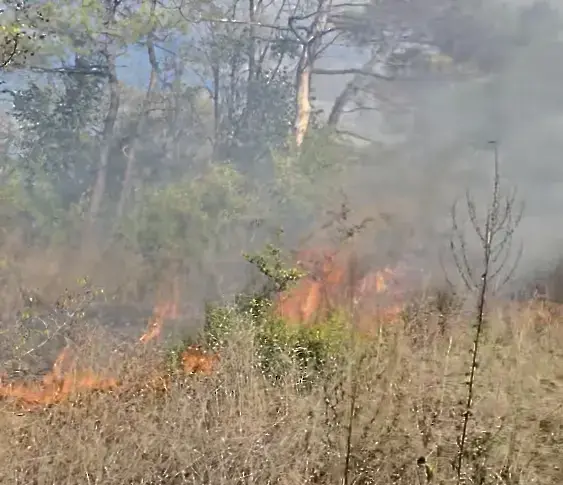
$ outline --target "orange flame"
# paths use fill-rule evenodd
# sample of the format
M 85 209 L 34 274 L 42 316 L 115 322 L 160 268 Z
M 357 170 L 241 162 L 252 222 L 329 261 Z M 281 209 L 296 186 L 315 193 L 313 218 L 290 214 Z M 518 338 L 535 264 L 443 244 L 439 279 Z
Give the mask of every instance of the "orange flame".
M 57 357 L 50 372 L 40 380 L 7 382 L 7 375 L 0 376 L 0 398 L 13 400 L 17 403 L 30 409 L 36 406 L 57 404 L 67 400 L 75 394 L 88 391 L 104 391 L 113 390 L 121 392 L 133 389 L 125 387 L 114 378 L 104 377 L 97 375 L 91 370 L 78 371 L 72 368 L 73 360 L 70 355 L 70 349 L 66 346 Z M 181 353 L 181 369 L 186 374 L 200 373 L 206 375 L 212 374 L 220 360 L 219 354 L 207 352 L 198 346 L 190 346 Z M 160 335 L 165 319 L 178 317 L 178 289 L 176 284 L 173 289 L 173 300 L 158 301 L 149 322 L 148 329 L 139 339 L 141 343 L 146 343 L 156 338 Z M 140 387 L 166 390 L 169 377 L 164 373 L 157 372 L 146 380 Z
M 187 374 L 200 373 L 208 375 L 212 374 L 220 360 L 219 354 L 207 352 L 197 345 L 192 345 L 183 351 L 181 358 L 183 371 Z
M 392 295 L 390 282 L 395 276 L 394 271 L 388 267 L 370 273 L 359 281 L 350 283 L 347 277 L 348 273 L 345 261 L 341 258 L 338 259 L 336 253 L 324 250 L 316 251 L 307 250 L 300 253 L 299 264 L 309 271 L 308 275 L 299 281 L 296 286 L 279 295 L 276 310 L 278 314 L 290 323 L 308 323 L 328 310 L 336 308 L 340 305 L 344 305 L 348 298 L 352 297 L 355 305 L 361 305 L 366 311 L 367 303 L 380 301 L 382 296 L 392 296 L 395 301 L 397 295 Z M 375 314 L 385 319 L 395 319 L 403 308 L 403 303 L 394 301 L 391 305 L 376 305 Z
M 164 323 L 166 319 L 177 319 L 179 315 L 178 307 L 179 297 L 179 287 L 176 279 L 172 284 L 172 298 L 158 300 L 153 310 L 153 314 L 149 320 L 147 331 L 140 337 L 139 341 L 142 343 L 147 343 L 158 338 L 161 334 Z M 161 289 L 161 295 L 163 292 Z
M 334 297 L 338 296 L 336 291 L 343 283 L 345 276 L 344 268 L 335 263 L 335 252 L 326 250 L 306 250 L 299 253 L 297 264 L 307 271 L 308 275 L 303 278 L 291 289 L 279 295 L 277 306 L 277 313 L 290 323 L 306 323 L 320 315 L 321 310 L 329 306 Z
M 62 370 L 64 366 L 69 364 L 69 350 L 67 346 L 58 356 L 51 371 L 39 381 L 26 381 L 6 383 L 0 382 L 0 397 L 14 399 L 25 405 L 43 405 L 61 403 L 74 394 L 86 391 L 105 390 L 110 390 L 116 387 L 118 382 L 114 379 L 101 377 L 89 370 L 79 372 Z
M 290 322 L 308 322 L 323 312 L 338 305 L 346 294 L 346 288 L 348 271 L 345 265 L 337 261 L 335 252 L 326 251 L 320 252 L 309 251 L 301 253 L 301 263 L 310 273 L 292 289 L 280 295 L 277 306 L 278 313 Z M 65 347 L 55 361 L 51 371 L 40 380 L 32 381 L 6 382 L 6 378 L 0 378 L 0 398 L 10 398 L 23 405 L 30 407 L 41 405 L 61 403 L 77 393 L 99 390 L 113 390 L 120 392 L 130 389 L 113 378 L 100 376 L 89 370 L 78 371 L 72 368 L 73 360 L 70 355 L 70 349 Z M 145 344 L 159 337 L 166 319 L 178 318 L 178 308 L 179 294 L 177 282 L 175 280 L 168 298 L 158 298 L 146 331 L 138 341 Z M 181 353 L 181 369 L 186 374 L 198 373 L 208 375 L 213 373 L 220 361 L 220 354 L 207 352 L 199 346 L 190 346 Z M 371 296 L 389 291 L 389 281 L 393 274 L 392 269 L 384 268 L 383 270 L 369 273 L 352 287 L 354 301 L 371 298 Z M 148 377 L 141 386 L 164 390 L 167 389 L 168 376 L 158 371 L 153 375 Z M 388 318 L 395 317 L 402 308 L 401 304 L 384 307 L 380 314 Z

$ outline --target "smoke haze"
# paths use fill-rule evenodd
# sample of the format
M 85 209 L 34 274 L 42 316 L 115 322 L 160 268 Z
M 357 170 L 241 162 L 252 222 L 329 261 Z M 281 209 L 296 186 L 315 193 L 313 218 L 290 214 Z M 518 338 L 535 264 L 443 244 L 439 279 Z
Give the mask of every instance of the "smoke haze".
M 524 251 L 518 274 L 524 275 L 558 258 L 563 228 L 559 223 L 563 207 L 563 169 L 561 164 L 563 119 L 562 114 L 563 92 L 560 87 L 563 70 L 560 63 L 554 62 L 561 53 L 561 24 L 543 6 L 522 15 L 523 2 L 511 2 L 499 9 L 498 4 L 489 6 L 489 23 L 498 27 L 499 31 L 481 39 L 484 45 L 473 44 L 475 52 L 495 51 L 496 63 L 488 74 L 465 79 L 446 79 L 432 78 L 404 81 L 394 88 L 407 97 L 414 107 L 412 115 L 403 126 L 399 141 L 393 140 L 393 148 L 387 153 L 374 153 L 355 176 L 361 193 L 369 194 L 371 208 L 391 211 L 413 231 L 411 238 L 405 238 L 405 231 L 398 231 L 398 240 L 390 238 L 389 248 L 422 246 L 431 267 L 436 270 L 437 253 L 448 251 L 451 206 L 454 200 L 461 197 L 460 216 L 466 212 L 464 198 L 466 189 L 471 192 L 478 206 L 484 208 L 490 199 L 493 176 L 494 153 L 489 141 L 497 141 L 502 182 L 506 191 L 517 188 L 517 200 L 525 204 L 524 216 L 515 236 L 516 242 L 523 243 Z M 374 115 L 365 112 L 355 120 L 361 128 L 363 135 L 378 138 L 386 126 L 385 112 Z M 330 90 L 338 91 L 333 84 Z

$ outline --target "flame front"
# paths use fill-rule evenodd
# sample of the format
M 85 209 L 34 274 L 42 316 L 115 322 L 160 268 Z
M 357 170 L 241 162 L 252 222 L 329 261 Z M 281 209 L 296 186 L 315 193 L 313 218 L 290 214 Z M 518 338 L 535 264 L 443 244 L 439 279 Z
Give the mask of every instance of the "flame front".
M 43 405 L 60 403 L 77 393 L 88 391 L 103 390 L 109 390 L 117 387 L 117 381 L 112 378 L 104 378 L 89 370 L 81 372 L 63 369 L 71 363 L 68 347 L 65 347 L 55 361 L 52 370 L 39 381 L 1 382 L 0 389 L 0 397 L 14 399 L 26 405 Z
M 101 376 L 90 370 L 78 371 L 73 364 L 69 348 L 65 347 L 57 357 L 50 372 L 39 381 L 26 381 L 6 382 L 5 378 L 0 380 L 0 398 L 10 398 L 28 407 L 60 403 L 79 393 L 98 390 L 126 390 L 115 378 Z M 342 304 L 345 298 L 349 297 L 348 271 L 345 265 L 338 264 L 334 253 L 324 252 L 321 257 L 311 261 L 314 265 L 309 275 L 298 282 L 294 288 L 280 295 L 277 306 L 278 313 L 290 322 L 308 322 L 330 309 Z M 139 340 L 142 345 L 152 341 L 160 336 L 166 319 L 178 319 L 179 290 L 175 281 L 167 298 L 158 298 L 146 330 Z M 386 268 L 380 271 L 372 272 L 353 285 L 352 290 L 354 301 L 368 300 L 375 295 L 389 292 L 389 281 L 393 276 L 393 270 Z M 221 359 L 217 353 L 209 353 L 196 346 L 190 346 L 181 353 L 181 368 L 185 374 L 199 373 L 211 374 Z M 401 304 L 384 306 L 379 315 L 390 319 L 395 317 L 402 308 Z M 166 389 L 167 376 L 158 373 L 145 383 L 151 388 L 154 380 L 156 387 Z
M 159 298 L 158 298 L 148 325 L 147 331 L 140 337 L 139 341 L 142 343 L 147 343 L 158 338 L 161 335 L 163 326 L 166 319 L 177 319 L 179 315 L 178 309 L 179 295 L 179 286 L 177 280 L 174 278 L 172 285 L 172 298 L 163 298 L 162 295 L 165 292 L 161 289 Z
M 132 390 L 125 387 L 115 378 L 101 376 L 90 370 L 79 371 L 75 368 L 69 347 L 65 347 L 57 357 L 50 372 L 40 380 L 30 381 L 8 381 L 6 375 L 0 377 L 0 398 L 11 399 L 29 409 L 34 407 L 60 403 L 66 401 L 74 395 L 85 392 L 114 390 L 118 392 Z M 178 318 L 178 289 L 176 284 L 173 288 L 172 299 L 157 301 L 148 325 L 148 329 L 139 339 L 141 343 L 148 343 L 160 335 L 164 321 L 168 318 Z M 187 374 L 199 373 L 206 374 L 211 374 L 220 360 L 219 354 L 209 353 L 198 347 L 191 346 L 184 350 L 181 356 L 181 369 Z M 142 387 L 167 390 L 168 375 L 158 372 L 143 383 Z
M 391 282 L 395 279 L 396 275 L 392 269 L 387 267 L 380 270 L 371 272 L 357 282 L 349 281 L 346 263 L 340 263 L 335 254 L 325 251 L 314 252 L 308 251 L 302 257 L 309 266 L 309 274 L 301 280 L 291 289 L 279 295 L 276 309 L 278 314 L 291 323 L 309 323 L 316 318 L 321 318 L 326 312 L 347 304 L 351 297 L 355 306 L 370 314 L 375 313 L 378 317 L 388 320 L 395 319 L 403 309 L 402 298 L 397 294 L 393 294 Z

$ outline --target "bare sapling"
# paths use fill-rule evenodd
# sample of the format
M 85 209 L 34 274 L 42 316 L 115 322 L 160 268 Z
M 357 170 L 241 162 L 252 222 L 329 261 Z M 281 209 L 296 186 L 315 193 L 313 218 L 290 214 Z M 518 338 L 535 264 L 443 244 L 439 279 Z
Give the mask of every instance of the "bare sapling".
M 470 262 L 467 239 L 459 222 L 457 207 L 457 200 L 453 205 L 451 215 L 453 232 L 450 241 L 450 249 L 458 273 L 466 290 L 477 297 L 474 325 L 474 332 L 470 358 L 471 364 L 465 383 L 467 387 L 466 397 L 463 401 L 461 432 L 457 441 L 457 458 L 454 465 L 458 485 L 462 482 L 464 453 L 468 434 L 468 425 L 472 411 L 474 397 L 476 372 L 478 365 L 479 347 L 485 322 L 485 312 L 489 295 L 504 286 L 512 278 L 522 253 L 522 245 L 514 253 L 513 248 L 513 235 L 521 220 L 523 212 L 523 204 L 516 204 L 516 192 L 514 188 L 506 194 L 501 191 L 498 144 L 494 141 L 489 143 L 493 146 L 494 158 L 494 175 L 490 201 L 486 207 L 484 217 L 479 217 L 476 202 L 468 190 L 465 194 L 466 208 L 472 230 L 477 237 L 482 260 L 477 272 Z

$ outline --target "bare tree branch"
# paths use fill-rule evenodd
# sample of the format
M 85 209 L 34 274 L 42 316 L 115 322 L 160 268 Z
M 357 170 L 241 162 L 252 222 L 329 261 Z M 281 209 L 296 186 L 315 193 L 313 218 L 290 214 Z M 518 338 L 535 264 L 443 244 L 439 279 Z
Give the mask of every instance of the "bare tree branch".
M 383 74 L 356 68 L 336 69 L 331 69 L 315 68 L 311 73 L 318 75 L 350 75 L 352 74 L 357 75 L 368 76 L 380 79 L 389 80 L 393 79 L 395 76 L 388 76 Z
M 452 209 L 452 224 L 453 234 L 450 240 L 450 249 L 459 274 L 467 290 L 477 292 L 477 302 L 475 322 L 475 332 L 471 354 L 470 368 L 467 382 L 467 394 L 462 413 L 461 433 L 458 439 L 458 451 L 454 466 L 456 472 L 458 485 L 463 482 L 463 463 L 468 433 L 468 423 L 472 413 L 475 382 L 481 336 L 485 322 L 485 310 L 489 292 L 497 290 L 512 277 L 522 254 L 521 247 L 510 266 L 513 234 L 521 219 L 523 210 L 515 208 L 515 191 L 503 197 L 500 188 L 500 176 L 498 150 L 496 142 L 490 142 L 494 147 L 494 173 L 491 200 L 486 209 L 485 222 L 479 221 L 475 202 L 468 191 L 465 195 L 470 222 L 479 241 L 482 254 L 482 263 L 478 273 L 472 270 L 469 260 L 466 240 L 457 220 L 456 203 Z

